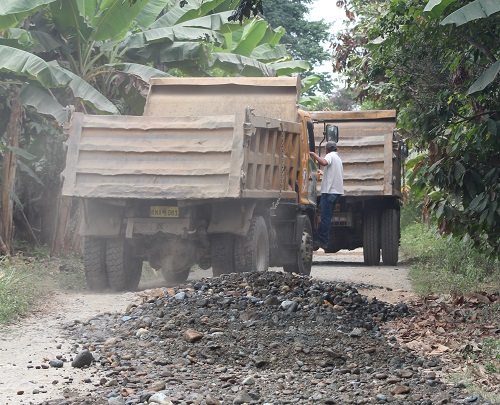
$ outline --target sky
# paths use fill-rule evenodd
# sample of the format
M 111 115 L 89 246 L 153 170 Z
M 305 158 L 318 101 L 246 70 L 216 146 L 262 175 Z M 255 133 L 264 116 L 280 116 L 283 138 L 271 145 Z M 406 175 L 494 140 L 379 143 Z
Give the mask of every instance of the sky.
M 308 20 L 314 21 L 322 19 L 326 22 L 333 23 L 332 32 L 335 32 L 342 28 L 342 21 L 345 20 L 345 13 L 343 9 L 336 6 L 336 0 L 316 0 L 311 6 Z
M 343 28 L 343 22 L 346 18 L 344 10 L 336 6 L 336 0 L 316 0 L 312 5 L 307 19 L 311 21 L 315 21 L 323 19 L 325 22 L 332 23 L 331 33 L 334 33 Z M 321 66 L 313 68 L 315 72 L 332 72 L 331 62 L 329 60 Z

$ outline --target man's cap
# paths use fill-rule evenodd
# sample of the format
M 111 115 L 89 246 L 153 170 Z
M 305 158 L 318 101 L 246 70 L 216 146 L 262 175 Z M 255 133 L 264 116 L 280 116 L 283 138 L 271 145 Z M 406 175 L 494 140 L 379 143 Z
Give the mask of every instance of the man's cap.
M 337 150 L 337 146 L 336 142 L 332 141 L 328 141 L 325 146 L 327 150 Z

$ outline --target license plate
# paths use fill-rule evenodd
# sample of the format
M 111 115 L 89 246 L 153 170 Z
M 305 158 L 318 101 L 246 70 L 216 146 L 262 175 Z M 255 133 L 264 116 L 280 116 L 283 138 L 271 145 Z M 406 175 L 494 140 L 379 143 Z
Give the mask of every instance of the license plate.
M 163 218 L 175 218 L 179 217 L 179 214 L 178 207 L 172 206 L 151 206 L 150 209 L 150 217 Z

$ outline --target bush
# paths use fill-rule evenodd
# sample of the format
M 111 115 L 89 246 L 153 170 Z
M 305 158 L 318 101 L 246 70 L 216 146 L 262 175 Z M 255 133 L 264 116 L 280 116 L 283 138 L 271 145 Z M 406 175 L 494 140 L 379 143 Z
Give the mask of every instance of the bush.
M 475 250 L 471 244 L 463 240 L 456 239 L 446 236 L 441 236 L 436 229 L 422 224 L 413 223 L 402 230 L 401 247 L 403 256 L 408 260 L 413 263 L 410 267 L 410 276 L 414 284 L 415 291 L 422 294 L 435 293 L 446 293 L 455 292 L 468 293 L 488 288 L 500 289 L 500 264 L 498 260 L 492 260 Z
M 85 285 L 84 276 L 80 258 L 73 255 L 51 259 L 43 249 L 30 252 L 33 256 L 18 255 L 11 260 L 4 258 L 0 260 L 0 323 L 6 323 L 14 320 L 26 313 L 29 309 L 56 288 L 67 290 L 82 290 Z

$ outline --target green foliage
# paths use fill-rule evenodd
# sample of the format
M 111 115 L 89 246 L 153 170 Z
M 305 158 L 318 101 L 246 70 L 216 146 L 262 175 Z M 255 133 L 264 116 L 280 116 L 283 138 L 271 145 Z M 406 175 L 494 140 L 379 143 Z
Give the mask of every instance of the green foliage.
M 386 0 L 382 2 L 369 2 L 354 0 L 347 3 L 359 16 L 351 31 L 339 35 L 334 52 L 338 69 L 348 77 L 363 99 L 374 100 L 382 108 L 394 108 L 398 110 L 398 124 L 413 150 L 418 151 L 426 157 L 414 165 L 408 183 L 423 202 L 425 211 L 439 222 L 439 229 L 442 234 L 451 234 L 460 239 L 470 240 L 474 246 L 492 257 L 500 257 L 500 207 L 498 203 L 500 167 L 500 111 L 498 101 L 500 97 L 500 79 L 498 75 L 500 16 L 495 7 L 482 15 L 475 15 L 466 7 L 478 5 L 478 1 L 456 0 L 434 0 L 427 3 L 420 0 Z M 459 10 L 471 21 L 458 25 L 443 25 L 443 19 Z
M 263 17 L 274 27 L 282 26 L 286 32 L 282 39 L 282 43 L 286 44 L 288 50 L 294 59 L 302 60 L 306 60 L 313 65 L 318 66 L 329 60 L 330 56 L 326 47 L 330 41 L 330 35 L 329 31 L 330 25 L 322 20 L 318 21 L 308 21 L 305 17 L 309 10 L 309 5 L 315 0 L 305 0 L 301 1 L 291 0 L 273 0 L 264 3 Z M 331 94 L 333 89 L 332 82 L 332 78 L 330 74 L 322 74 L 320 81 L 314 90 L 319 90 L 325 94 Z M 307 93 L 308 96 L 313 96 L 313 93 Z
M 82 290 L 85 285 L 83 270 L 80 257 L 71 255 L 60 258 L 49 258 L 46 250 L 42 248 L 36 248 L 28 246 L 17 246 L 25 251 L 25 255 L 18 255 L 11 261 L 5 258 L 0 259 L 0 324 L 10 322 L 25 314 L 33 306 L 40 302 L 56 288 L 66 290 Z
M 500 262 L 489 258 L 477 250 L 468 242 L 440 235 L 437 229 L 418 223 L 414 223 L 402 229 L 401 248 L 404 257 L 412 263 L 410 273 L 415 291 L 419 294 L 460 292 L 465 293 L 475 292 L 483 287 L 493 285 L 500 285 Z

